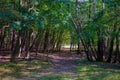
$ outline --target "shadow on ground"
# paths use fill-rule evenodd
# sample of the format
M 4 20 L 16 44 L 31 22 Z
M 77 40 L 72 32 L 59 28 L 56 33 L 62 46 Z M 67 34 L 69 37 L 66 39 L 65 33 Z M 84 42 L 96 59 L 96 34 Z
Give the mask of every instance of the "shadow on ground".
M 50 63 L 47 62 L 42 60 L 38 60 L 24 61 L 19 62 L 16 64 L 11 63 L 5 64 L 1 64 L 0 67 L 0 80 L 120 80 L 120 65 L 114 64 L 105 63 L 97 62 L 89 62 L 82 59 L 81 60 L 77 59 L 80 57 L 78 56 L 66 56 L 68 57 L 60 56 L 56 56 L 50 55 L 49 58 Z

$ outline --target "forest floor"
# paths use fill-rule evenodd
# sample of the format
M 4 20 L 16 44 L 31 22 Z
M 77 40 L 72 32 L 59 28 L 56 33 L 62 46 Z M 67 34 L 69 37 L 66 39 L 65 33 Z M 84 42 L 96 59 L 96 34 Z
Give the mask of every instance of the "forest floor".
M 1 63 L 0 66 L 0 80 L 120 80 L 120 65 L 116 64 L 112 64 L 99 62 L 90 62 L 86 60 L 85 60 L 83 56 L 74 54 L 66 53 L 49 54 L 48 59 L 47 61 L 46 59 L 47 55 L 45 54 L 39 53 L 40 58 L 34 59 L 32 59 L 28 61 L 21 61 L 16 63 L 16 64 L 8 62 L 9 63 Z

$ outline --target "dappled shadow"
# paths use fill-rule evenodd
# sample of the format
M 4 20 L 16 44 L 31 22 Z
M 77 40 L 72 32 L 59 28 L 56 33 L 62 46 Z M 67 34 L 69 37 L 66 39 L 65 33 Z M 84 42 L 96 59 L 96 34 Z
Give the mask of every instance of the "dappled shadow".
M 62 55 L 62 56 L 58 54 L 49 54 L 47 57 L 47 54 L 39 53 L 37 58 L 34 56 L 32 56 L 30 60 L 25 61 L 21 61 L 15 64 L 10 63 L 6 64 L 6 66 L 5 67 L 0 69 L 1 74 L 0 74 L 2 79 L 0 79 L 1 80 L 5 80 L 4 78 L 8 78 L 7 80 L 113 80 L 119 80 L 120 74 L 120 66 L 117 64 L 113 64 L 98 62 L 90 62 L 83 59 L 78 59 L 82 57 L 81 56 L 75 55 L 71 55 L 65 54 L 67 55 Z M 47 60 L 49 62 L 46 62 L 46 58 Z M 32 55 L 35 53 L 31 53 Z M 45 62 L 44 60 L 43 58 L 45 58 Z M 115 78 L 115 79 L 112 78 L 116 77 Z M 2 69 L 4 70 L 1 70 Z
M 80 66 L 93 66 L 95 69 L 95 67 L 98 68 L 111 69 L 120 69 L 120 64 L 114 64 L 103 62 L 92 62 L 85 60 L 80 60 L 76 63 L 79 63 Z
M 79 61 L 79 65 L 76 69 L 75 68 L 73 72 L 77 74 L 78 75 L 79 75 L 78 79 L 76 80 L 88 80 L 86 79 L 91 80 L 119 80 L 120 78 L 120 65 L 114 64 L 105 63 L 99 62 L 90 62 L 82 60 L 83 61 Z
M 20 79 L 25 80 L 33 80 L 37 79 L 36 75 L 37 75 L 38 77 L 37 73 L 41 73 L 42 71 L 43 70 L 47 68 L 50 68 L 51 66 L 48 62 L 41 60 L 33 60 L 31 61 L 24 61 L 14 64 L 15 63 L 10 63 L 4 64 L 1 66 L 0 67 L 0 71 L 2 71 L 2 73 L 0 73 L 0 77 L 3 78 L 1 79 L 0 80 L 4 80 L 4 78 L 5 78 L 9 77 L 10 78 L 6 80 L 20 80 L 18 79 L 22 80 Z M 36 77 L 35 79 L 33 78 Z M 37 74 L 35 75 L 33 74 Z

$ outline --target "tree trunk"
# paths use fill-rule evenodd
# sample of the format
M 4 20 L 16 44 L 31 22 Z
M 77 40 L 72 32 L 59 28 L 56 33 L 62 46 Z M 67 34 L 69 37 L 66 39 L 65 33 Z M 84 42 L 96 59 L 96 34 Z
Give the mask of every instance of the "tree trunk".
M 10 61 L 13 62 L 15 61 L 15 58 L 18 53 L 19 55 L 20 47 L 20 34 L 21 34 L 19 30 L 18 32 L 17 39 L 14 50 L 13 51 L 11 55 L 11 57 Z
M 29 54 L 30 48 L 30 41 L 31 35 L 31 31 L 27 31 L 27 39 L 28 41 L 26 43 L 26 52 L 25 53 L 26 59 L 29 59 L 30 57 L 30 52 Z

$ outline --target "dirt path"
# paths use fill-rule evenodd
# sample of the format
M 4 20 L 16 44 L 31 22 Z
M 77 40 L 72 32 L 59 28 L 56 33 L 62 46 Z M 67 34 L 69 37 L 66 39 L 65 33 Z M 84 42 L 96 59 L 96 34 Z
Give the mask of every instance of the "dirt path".
M 62 55 L 56 54 L 49 54 L 48 59 L 50 63 L 51 65 L 52 63 L 52 67 L 50 69 L 50 65 L 47 63 L 49 67 L 49 68 L 40 69 L 40 68 L 42 64 L 39 63 L 41 58 L 42 60 L 45 59 L 46 59 L 47 54 L 41 54 L 43 53 L 39 54 L 40 58 L 39 56 L 40 59 L 34 60 L 30 61 L 30 65 L 27 65 L 27 67 L 23 66 L 25 67 L 21 69 L 20 73 L 23 73 L 21 74 L 14 75 L 10 74 L 6 75 L 8 76 L 2 77 L 1 76 L 0 80 L 89 80 L 87 79 L 92 80 L 113 80 L 113 79 L 103 79 L 105 78 L 109 78 L 109 76 L 113 76 L 114 79 L 114 75 L 115 76 L 119 76 L 120 72 L 120 66 L 115 64 L 106 63 L 98 62 L 91 62 L 84 60 L 84 58 L 82 56 L 73 54 L 63 54 L 65 55 L 61 54 Z M 119 80 L 120 79 L 116 79 L 114 80 Z M 46 61 L 45 62 L 46 64 Z
M 77 65 L 78 58 L 77 58 L 73 56 L 69 56 L 65 57 L 61 56 L 49 56 L 50 58 L 51 63 L 52 61 L 53 67 L 50 69 L 48 69 L 44 71 L 48 73 L 49 72 L 65 72 L 72 71 L 78 64 Z
M 52 67 L 47 69 L 43 69 L 42 71 L 37 70 L 37 69 L 33 71 L 26 70 L 20 71 L 24 73 L 23 74 L 17 75 L 14 77 L 15 76 L 10 76 L 4 77 L 7 78 L 9 80 L 41 80 L 42 77 L 47 76 L 54 75 L 54 76 L 58 75 L 61 76 L 61 74 L 69 75 L 69 77 L 76 78 L 76 75 L 72 74 L 74 73 L 71 73 L 73 69 L 78 66 L 77 61 L 80 59 L 74 55 L 67 54 L 66 56 L 66 53 L 63 57 L 63 55 L 56 54 L 58 55 L 54 54 L 49 54 L 48 58 L 49 57 L 50 64 L 52 64 Z M 38 55 L 42 57 L 40 58 L 44 58 L 45 56 L 45 59 L 47 55 L 46 54 L 42 54 L 42 53 Z M 0 80 L 4 80 L 4 78 L 2 79 L 0 79 Z M 43 78 L 42 80 L 44 80 Z M 47 80 L 46 78 L 45 80 Z M 32 65 L 31 66 L 32 68 Z M 34 68 L 34 65 L 33 66 Z

